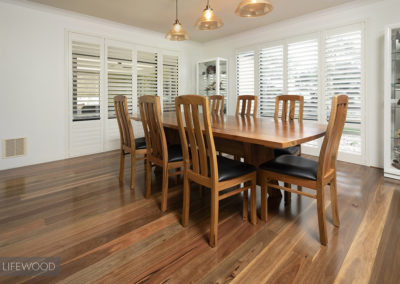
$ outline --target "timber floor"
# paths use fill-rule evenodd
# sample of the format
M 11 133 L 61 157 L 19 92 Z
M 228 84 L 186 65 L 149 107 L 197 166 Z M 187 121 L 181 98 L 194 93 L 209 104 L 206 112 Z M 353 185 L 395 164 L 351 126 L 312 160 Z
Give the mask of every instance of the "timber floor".
M 220 204 L 219 231 L 218 247 L 210 249 L 208 242 L 210 197 L 207 191 L 202 198 L 197 187 L 192 185 L 189 227 L 183 228 L 180 223 L 182 200 L 182 184 L 171 178 L 167 213 L 160 212 L 161 182 L 153 173 L 152 195 L 150 199 L 144 199 L 144 172 L 143 161 L 138 161 L 135 191 L 129 190 L 129 157 L 126 163 L 125 182 L 121 186 L 118 181 L 119 151 L 98 154 L 4 171 L 0 171 L 0 257 L 33 256 L 55 256 L 61 259 L 61 273 L 55 277 L 0 277 L 2 283 L 26 282 L 31 283 L 51 283 L 55 282 L 76 283 L 230 283 L 393 283 L 400 283 L 400 184 L 388 179 L 384 179 L 382 170 L 338 161 L 338 196 L 341 227 L 336 229 L 332 224 L 328 191 L 326 206 L 329 244 L 325 248 L 319 242 L 315 200 L 293 194 L 290 205 L 285 206 L 282 199 L 269 199 L 269 218 L 266 223 L 259 220 L 256 226 L 241 220 L 242 199 L 240 195 L 223 200 Z M 260 206 L 259 188 L 257 199 Z

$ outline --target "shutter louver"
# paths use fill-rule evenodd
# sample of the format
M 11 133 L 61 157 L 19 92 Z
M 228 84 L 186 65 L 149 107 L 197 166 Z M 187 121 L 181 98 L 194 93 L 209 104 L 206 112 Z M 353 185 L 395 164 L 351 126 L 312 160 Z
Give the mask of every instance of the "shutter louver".
M 260 53 L 259 64 L 259 68 L 260 80 L 259 84 L 260 88 L 260 116 L 274 116 L 275 108 L 275 97 L 283 94 L 284 80 L 283 81 L 284 59 L 284 51 L 283 46 L 277 46 L 261 49 Z
M 108 50 L 107 60 L 108 78 L 108 118 L 114 118 L 116 117 L 113 98 L 118 95 L 122 95 L 127 97 L 129 114 L 130 112 L 132 115 L 132 89 L 133 85 L 132 74 L 133 72 L 132 51 L 128 49 L 109 47 Z
M 137 96 L 139 97 L 145 95 L 157 95 L 157 87 L 158 83 L 157 76 L 157 53 L 138 51 L 137 56 Z
M 178 80 L 178 56 L 163 55 L 163 112 L 175 112 L 175 99 L 178 94 L 179 87 Z
M 326 119 L 329 119 L 332 95 L 346 94 L 349 98 L 349 103 L 345 127 L 342 136 L 339 151 L 361 154 L 361 104 L 361 84 L 362 80 L 361 65 L 361 55 L 362 35 L 361 30 L 350 32 L 327 36 L 325 43 L 325 63 L 326 81 L 325 85 L 326 97 Z
M 317 39 L 309 40 L 288 44 L 288 94 L 299 95 L 304 96 L 304 106 L 303 119 L 308 120 L 318 120 L 318 43 Z
M 236 80 L 237 86 L 237 95 L 253 95 L 254 93 L 254 51 L 250 51 L 248 52 L 242 52 L 238 54 L 236 60 L 237 76 Z
M 76 41 L 72 41 L 72 101 L 73 121 L 94 120 L 100 119 L 100 72 L 101 68 L 100 55 L 100 45 L 81 42 Z

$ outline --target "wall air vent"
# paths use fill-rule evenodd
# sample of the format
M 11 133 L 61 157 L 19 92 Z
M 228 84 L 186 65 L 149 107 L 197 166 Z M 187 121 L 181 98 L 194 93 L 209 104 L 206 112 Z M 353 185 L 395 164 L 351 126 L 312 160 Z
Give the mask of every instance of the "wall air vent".
M 17 138 L 13 139 L 9 139 L 3 140 L 3 158 L 8 158 L 21 156 L 26 155 L 26 138 Z

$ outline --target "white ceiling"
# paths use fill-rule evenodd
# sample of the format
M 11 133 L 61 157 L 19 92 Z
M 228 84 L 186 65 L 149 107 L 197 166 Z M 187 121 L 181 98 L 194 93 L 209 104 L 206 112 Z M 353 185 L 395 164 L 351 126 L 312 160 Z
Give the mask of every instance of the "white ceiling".
M 210 0 L 210 4 L 216 14 L 223 20 L 225 25 L 221 29 L 214 31 L 200 31 L 195 29 L 194 24 L 196 20 L 200 15 L 206 4 L 206 0 L 179 0 L 179 18 L 184 28 L 188 31 L 191 40 L 200 42 L 204 42 L 224 37 L 233 34 L 287 19 L 292 18 L 352 1 L 354 0 L 270 0 L 275 9 L 270 13 L 264 16 L 257 18 L 242 18 L 235 15 L 234 12 L 240 0 Z M 170 29 L 175 18 L 175 0 L 28 0 L 56 7 L 125 24 L 165 33 Z

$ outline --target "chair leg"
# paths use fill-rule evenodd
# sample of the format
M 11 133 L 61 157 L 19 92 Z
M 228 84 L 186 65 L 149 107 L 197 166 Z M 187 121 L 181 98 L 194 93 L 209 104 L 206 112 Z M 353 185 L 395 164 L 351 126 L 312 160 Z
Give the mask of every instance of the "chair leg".
M 267 221 L 268 209 L 268 202 L 267 198 L 268 198 L 267 194 L 268 190 L 267 185 L 268 181 L 264 175 L 262 173 L 261 175 L 261 217 L 262 221 Z
M 168 169 L 166 165 L 165 165 L 162 170 L 163 174 L 162 181 L 162 196 L 161 207 L 161 211 L 165 212 L 167 209 L 168 190 Z
M 120 152 L 120 166 L 119 181 L 122 182 L 123 182 L 124 171 L 125 157 L 124 152 L 122 149 Z
M 257 222 L 257 216 L 256 209 L 257 205 L 256 198 L 256 176 L 252 179 L 251 184 L 251 200 L 250 204 L 251 216 L 251 222 L 252 224 L 256 224 Z
M 290 204 L 291 198 L 291 192 L 285 191 L 284 194 L 284 201 L 285 205 L 286 205 Z M 284 186 L 288 188 L 291 188 L 291 184 L 287 183 L 284 183 Z
M 179 184 L 180 180 L 180 174 L 177 174 L 175 178 L 176 185 L 177 184 Z M 182 169 L 180 168 L 176 168 L 175 171 L 176 173 L 180 171 Z
M 211 247 L 215 247 L 217 245 L 218 233 L 218 216 L 219 206 L 218 193 L 216 189 L 212 187 L 211 192 L 211 215 L 210 228 L 209 243 Z
M 152 170 L 151 163 L 148 158 L 146 161 L 146 191 L 145 198 L 150 198 L 151 192 L 151 184 Z
M 299 148 L 298 156 L 301 156 L 301 144 Z M 302 191 L 302 186 L 297 186 L 298 191 Z
M 340 225 L 340 222 L 338 210 L 337 191 L 337 186 L 336 177 L 333 177 L 335 178 L 331 181 L 330 186 L 331 200 L 332 214 L 333 224 L 337 227 L 341 226 Z
M 135 184 L 136 165 L 136 158 L 134 153 L 131 153 L 131 181 L 130 186 L 131 190 L 134 190 Z
M 243 221 L 247 221 L 248 219 L 248 190 L 244 190 L 243 193 L 243 214 L 242 212 L 243 217 Z M 245 185 L 246 186 L 248 186 L 247 182 Z
M 267 221 L 268 215 L 268 189 L 267 185 L 268 181 L 266 177 L 261 173 L 261 178 L 260 176 L 261 182 L 261 220 L 263 221 Z
M 318 221 L 319 229 L 320 241 L 322 245 L 327 245 L 328 242 L 327 237 L 326 220 L 325 216 L 324 195 L 324 190 L 323 186 L 319 186 L 317 189 L 317 205 Z
M 189 216 L 190 196 L 190 189 L 189 178 L 188 180 L 186 173 L 184 176 L 183 201 L 182 218 L 182 224 L 185 228 L 188 224 Z

